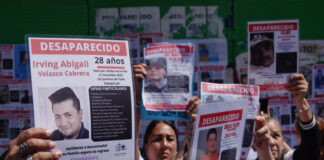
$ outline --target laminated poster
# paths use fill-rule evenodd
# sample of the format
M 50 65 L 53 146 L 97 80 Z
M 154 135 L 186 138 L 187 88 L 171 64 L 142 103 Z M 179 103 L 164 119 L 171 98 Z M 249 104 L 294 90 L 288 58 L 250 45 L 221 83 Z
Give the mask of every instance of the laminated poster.
M 249 22 L 248 25 L 248 52 L 249 56 L 248 71 L 248 83 L 252 85 L 271 85 L 284 86 L 288 81 L 289 76 L 294 73 L 298 73 L 298 64 L 299 42 L 299 28 L 297 20 L 288 20 L 286 21 L 271 21 Z
M 132 75 L 128 45 L 127 41 L 97 39 L 91 38 L 78 38 L 38 37 L 28 37 L 33 94 L 35 126 L 51 129 L 53 132 L 50 139 L 56 141 L 56 149 L 62 150 L 63 154 L 62 159 L 68 160 L 77 159 L 94 159 L 103 160 L 108 158 L 118 160 L 126 160 L 133 159 L 135 152 L 134 101 Z
M 247 100 L 241 100 L 237 101 L 225 102 L 209 103 L 201 104 L 198 111 L 197 121 L 195 125 L 193 137 L 193 142 L 191 147 L 190 160 L 199 160 L 207 158 L 207 153 L 212 155 L 210 159 L 215 160 L 228 159 L 235 160 L 239 160 L 241 151 L 244 128 L 245 123 L 246 113 L 248 102 Z

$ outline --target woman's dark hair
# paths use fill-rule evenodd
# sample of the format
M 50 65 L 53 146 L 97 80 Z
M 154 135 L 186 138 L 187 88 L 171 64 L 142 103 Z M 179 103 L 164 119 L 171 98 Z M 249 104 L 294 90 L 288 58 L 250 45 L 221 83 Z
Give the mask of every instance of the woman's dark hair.
M 176 128 L 173 122 L 169 121 L 159 120 L 160 121 L 156 120 L 155 120 L 151 121 L 151 122 L 146 129 L 144 137 L 144 145 L 147 144 L 148 140 L 148 138 L 151 134 L 153 130 L 156 126 L 156 125 L 160 123 L 164 123 L 168 125 L 173 129 L 176 134 L 176 139 L 178 143 L 178 137 Z
M 217 138 L 217 130 L 214 128 L 212 128 L 208 130 L 207 137 L 207 141 L 208 141 L 210 134 L 214 133 L 214 135 L 215 133 Z

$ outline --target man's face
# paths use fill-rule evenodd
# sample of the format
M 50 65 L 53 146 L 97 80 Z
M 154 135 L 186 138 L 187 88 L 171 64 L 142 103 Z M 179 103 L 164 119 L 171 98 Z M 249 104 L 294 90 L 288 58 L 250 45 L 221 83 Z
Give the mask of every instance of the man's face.
M 262 66 L 267 67 L 269 67 L 271 64 L 272 66 L 272 64 L 274 60 L 273 49 L 266 49 L 262 47 L 260 48 L 262 59 L 261 57 L 262 65 Z
M 166 72 L 164 68 L 161 66 L 157 65 L 153 65 L 149 67 L 147 71 L 147 78 L 152 81 L 157 81 L 161 80 L 166 76 Z
M 68 99 L 64 101 L 61 101 L 63 102 L 53 104 L 53 112 L 55 117 L 55 121 L 58 129 L 65 137 L 65 139 L 75 139 L 78 135 L 82 125 L 81 123 L 82 117 L 82 110 L 78 111 L 77 110 L 73 105 L 73 101 L 72 99 Z

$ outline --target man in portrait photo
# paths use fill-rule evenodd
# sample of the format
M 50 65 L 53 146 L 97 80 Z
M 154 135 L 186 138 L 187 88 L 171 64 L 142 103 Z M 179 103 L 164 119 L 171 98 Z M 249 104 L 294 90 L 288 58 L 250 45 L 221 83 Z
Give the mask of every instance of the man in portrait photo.
M 71 88 L 67 87 L 65 87 L 58 90 L 52 94 L 48 97 L 52 105 L 52 110 L 55 117 L 55 121 L 57 128 L 52 134 L 50 138 L 52 140 L 61 140 L 82 139 L 89 138 L 89 132 L 84 126 L 82 121 L 83 111 L 80 106 L 80 102 L 78 98 Z
M 250 41 L 250 58 L 251 70 L 256 72 L 267 73 L 274 73 L 274 48 L 273 33 L 265 33 L 261 34 L 251 34 Z
M 146 83 L 147 84 L 144 88 L 144 92 L 167 92 L 167 78 L 166 59 L 164 58 L 153 58 L 155 59 L 146 60 L 147 68 Z

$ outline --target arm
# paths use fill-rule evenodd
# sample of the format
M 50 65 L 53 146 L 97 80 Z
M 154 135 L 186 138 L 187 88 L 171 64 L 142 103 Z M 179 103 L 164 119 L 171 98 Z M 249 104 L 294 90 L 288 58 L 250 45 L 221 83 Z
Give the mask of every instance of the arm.
M 287 86 L 288 91 L 292 94 L 297 105 L 298 117 L 299 119 L 302 123 L 309 122 L 312 120 L 312 110 L 311 110 L 307 101 L 305 97 L 306 94 L 308 89 L 308 83 L 302 74 L 293 74 L 290 78 L 288 83 Z
M 146 74 L 146 64 L 145 64 L 141 63 L 143 64 L 138 64 L 133 66 L 134 72 L 134 80 L 136 95 L 136 106 L 140 106 L 141 104 L 141 82 L 144 78 Z M 136 155 L 136 159 L 139 160 L 140 158 L 140 150 L 138 142 L 139 139 L 138 139 L 140 131 L 141 125 L 140 108 L 138 107 L 136 107 L 136 132 L 135 137 Z
M 48 151 L 55 148 L 55 143 L 52 141 L 47 139 L 51 136 L 51 131 L 48 130 L 43 128 L 31 128 L 29 129 L 24 131 L 18 135 L 15 139 L 11 141 L 9 148 L 10 149 L 6 152 L 7 154 L 3 156 L 5 160 L 19 160 L 26 159 L 27 155 L 31 155 L 33 159 L 45 159 L 43 160 L 52 159 L 58 159 L 62 156 L 62 152 L 57 150 Z M 21 144 L 27 144 L 24 153 L 19 152 Z
M 296 149 L 293 155 L 293 159 L 296 160 L 319 159 L 320 155 L 321 141 L 321 135 L 314 116 L 305 97 L 308 89 L 308 84 L 303 75 L 301 74 L 295 74 L 290 77 L 289 82 L 287 86 L 288 91 L 291 92 L 298 107 L 297 116 L 299 120 L 298 122 L 301 128 L 301 143 Z
M 270 132 L 266 124 L 266 121 L 264 117 L 260 116 L 256 116 L 255 119 L 256 126 L 256 130 L 254 134 L 254 138 L 253 147 L 256 151 L 258 154 L 258 156 L 259 160 L 274 160 L 274 158 L 271 152 L 271 148 L 270 143 L 271 137 Z
M 190 117 L 191 117 L 190 122 L 186 129 L 186 133 L 185 138 L 181 146 L 181 147 L 176 156 L 176 159 L 180 159 L 182 158 L 186 160 L 189 159 L 189 153 L 191 145 L 192 135 L 193 130 L 195 123 L 196 118 L 197 116 L 197 112 L 200 101 L 200 100 L 198 97 L 194 96 L 189 101 L 187 105 L 186 111 Z

